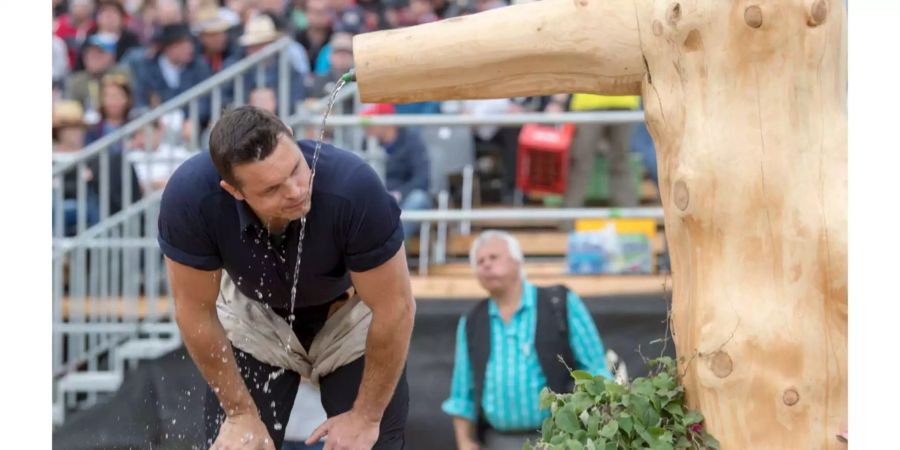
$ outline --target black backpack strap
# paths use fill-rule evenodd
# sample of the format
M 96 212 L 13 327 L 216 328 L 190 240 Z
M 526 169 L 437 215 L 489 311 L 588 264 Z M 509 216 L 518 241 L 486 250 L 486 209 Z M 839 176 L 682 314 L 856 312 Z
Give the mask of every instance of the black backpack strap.
M 467 348 L 473 379 L 474 402 L 476 417 L 476 437 L 480 442 L 484 442 L 484 435 L 487 425 L 482 413 L 481 406 L 487 365 L 491 351 L 491 335 L 489 309 L 489 299 L 484 299 L 469 312 L 466 317 L 466 334 Z
M 568 288 L 561 285 L 547 287 L 539 287 L 537 291 L 537 321 L 535 333 L 535 346 L 541 368 L 547 380 L 547 386 L 555 392 L 561 393 L 570 391 L 573 385 L 573 381 L 566 367 L 558 361 L 560 355 L 570 368 L 575 368 L 575 361 L 569 338 L 567 298 L 568 294 Z

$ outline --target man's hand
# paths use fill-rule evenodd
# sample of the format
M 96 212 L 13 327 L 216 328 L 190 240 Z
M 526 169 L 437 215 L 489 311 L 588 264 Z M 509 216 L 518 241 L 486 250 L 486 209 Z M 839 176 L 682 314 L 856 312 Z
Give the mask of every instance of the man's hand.
M 306 441 L 306 445 L 312 445 L 320 440 L 324 435 L 329 436 L 325 443 L 324 450 L 370 450 L 378 439 L 379 433 L 380 421 L 367 419 L 362 413 L 351 410 L 342 414 L 332 417 L 319 426 Z
M 458 450 L 480 450 L 480 446 L 479 443 L 473 440 L 469 440 L 458 445 Z
M 221 427 L 217 439 L 209 450 L 275 450 L 274 442 L 269 435 L 265 425 L 258 416 L 250 414 L 240 414 L 227 417 Z

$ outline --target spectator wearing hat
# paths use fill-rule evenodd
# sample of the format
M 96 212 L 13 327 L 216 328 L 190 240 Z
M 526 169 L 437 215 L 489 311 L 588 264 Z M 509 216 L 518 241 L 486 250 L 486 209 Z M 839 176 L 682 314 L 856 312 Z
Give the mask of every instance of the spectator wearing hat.
M 296 40 L 305 47 L 308 53 L 310 66 L 316 68 L 316 75 L 324 75 L 327 71 L 320 71 L 318 61 L 323 58 L 327 62 L 327 56 L 321 56 L 323 48 L 327 45 L 331 38 L 332 32 L 332 23 L 333 19 L 330 12 L 328 0 L 306 0 L 305 15 L 307 26 L 303 29 L 298 29 L 294 36 Z
M 53 162 L 58 163 L 70 160 L 84 147 L 87 125 L 84 119 L 84 111 L 78 102 L 70 100 L 63 100 L 56 103 L 53 108 Z M 86 181 L 86 207 L 87 227 L 96 224 L 100 218 L 100 180 L 103 175 L 100 166 L 100 158 L 88 159 L 86 170 L 80 174 Z M 64 235 L 73 236 L 77 230 L 78 202 L 78 181 L 75 171 L 70 171 L 63 178 L 63 209 Z M 108 177 L 110 197 L 109 202 L 109 214 L 114 214 L 122 209 L 122 181 L 123 156 L 121 147 L 113 147 L 109 152 Z M 141 190 L 134 170 L 131 166 L 132 202 L 139 200 L 141 196 Z
M 249 93 L 257 89 L 266 88 L 271 88 L 278 92 L 282 81 L 288 84 L 288 111 L 295 112 L 298 106 L 306 96 L 306 92 L 304 80 L 309 71 L 305 50 L 298 44 L 294 47 L 289 47 L 287 51 L 289 67 L 287 80 L 281 80 L 279 71 L 278 56 L 275 55 L 261 62 L 262 72 L 252 71 L 243 77 L 244 87 L 244 92 Z M 226 67 L 236 64 L 243 58 L 254 54 L 283 36 L 276 24 L 276 19 L 269 13 L 263 13 L 252 18 L 247 24 L 239 42 L 243 50 L 241 54 L 235 55 L 226 63 Z M 227 93 L 229 100 L 234 101 L 233 85 Z
M 62 100 L 55 103 L 53 107 L 52 125 L 53 153 L 55 161 L 60 160 L 66 160 L 74 153 L 82 149 L 84 145 L 86 124 L 84 120 L 84 110 L 81 104 L 73 100 Z
M 230 41 L 227 32 L 231 26 L 217 7 L 211 5 L 200 10 L 196 14 L 196 20 L 194 24 L 194 29 L 198 36 L 201 46 L 201 56 L 215 74 L 223 68 L 226 60 L 236 54 L 239 50 L 234 46 L 235 42 Z
M 73 158 L 84 146 L 85 134 L 84 110 L 78 102 L 71 100 L 62 100 L 53 105 L 52 125 L 53 153 L 52 157 L 54 164 L 67 161 Z M 69 236 L 76 234 L 79 205 L 77 194 L 78 179 L 74 170 L 62 178 L 63 201 L 60 207 L 56 202 L 56 194 L 53 199 L 54 219 L 56 215 L 56 208 L 61 207 L 63 218 L 63 234 Z M 86 225 L 90 226 L 99 222 L 99 200 L 95 191 L 89 187 L 85 201 L 86 209 Z M 88 169 L 80 174 L 89 182 L 93 179 L 93 171 Z
M 65 98 L 78 101 L 87 114 L 88 122 L 95 123 L 97 118 L 96 114 L 100 104 L 100 83 L 102 78 L 108 74 L 115 73 L 127 76 L 129 72 L 124 66 L 115 64 L 115 44 L 109 41 L 102 36 L 96 34 L 89 37 L 84 46 L 83 53 L 84 69 L 68 76 L 64 93 Z
M 135 80 L 135 105 L 142 107 L 153 108 L 171 99 L 195 86 L 212 75 L 209 65 L 196 54 L 193 36 L 186 24 L 163 26 L 156 40 L 159 51 L 155 57 L 143 60 Z M 198 108 L 200 122 L 205 124 L 208 119 L 210 111 L 209 96 L 199 99 Z
M 125 54 L 131 49 L 141 45 L 139 37 L 126 28 L 127 19 L 127 15 L 124 8 L 121 3 L 115 0 L 98 0 L 95 15 L 95 28 L 90 34 L 94 36 L 99 36 L 103 41 L 111 43 L 114 47 L 116 61 L 120 61 Z M 79 65 L 79 69 L 83 66 Z
M 134 14 L 130 19 L 127 28 L 137 36 L 142 45 L 152 47 L 156 35 L 163 26 L 179 24 L 185 22 L 185 15 L 181 0 L 139 0 L 140 4 L 135 9 Z
M 101 79 L 99 110 L 100 121 L 88 129 L 86 143 L 89 144 L 117 130 L 127 122 L 133 105 L 133 98 L 131 92 L 130 81 L 128 77 L 122 74 L 108 74 Z
M 336 32 L 333 35 L 326 49 L 323 49 L 322 54 L 327 55 L 328 63 L 321 68 L 317 67 L 317 73 L 314 79 L 312 92 L 314 96 L 319 98 L 329 96 L 335 85 L 342 75 L 348 72 L 353 67 L 352 35 L 342 32 Z
M 418 130 L 414 128 L 400 127 L 392 125 L 371 125 L 366 128 L 366 134 L 376 139 L 383 148 L 387 156 L 385 179 L 386 188 L 396 199 L 402 210 L 420 210 L 430 208 L 432 204 L 428 191 L 430 169 L 427 148 Z M 388 115 L 397 114 L 393 104 L 373 104 L 365 107 L 360 114 L 365 116 Z M 418 224 L 410 222 L 403 222 L 404 237 L 414 236 L 418 230 Z
M 54 34 L 62 39 L 66 44 L 68 52 L 69 66 L 70 70 L 76 68 L 78 58 L 83 43 L 94 26 L 93 16 L 94 8 L 94 4 L 93 0 L 70 0 L 68 13 L 61 16 L 54 21 Z

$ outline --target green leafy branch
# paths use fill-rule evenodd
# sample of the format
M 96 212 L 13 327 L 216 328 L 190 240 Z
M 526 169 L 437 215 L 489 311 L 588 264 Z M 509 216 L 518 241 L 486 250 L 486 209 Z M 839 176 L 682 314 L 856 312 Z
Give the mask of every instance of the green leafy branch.
M 576 383 L 572 393 L 555 393 L 545 388 L 541 393 L 541 408 L 550 410 L 552 415 L 543 422 L 541 440 L 535 444 L 526 443 L 523 449 L 544 450 L 623 450 L 640 449 L 663 450 L 719 450 L 719 442 L 704 430 L 704 417 L 698 412 L 687 410 L 684 404 L 684 389 L 678 382 L 678 374 L 675 361 L 667 356 L 647 361 L 654 370 L 649 376 L 637 378 L 628 384 L 621 385 L 602 376 L 594 376 L 582 370 L 569 370 Z

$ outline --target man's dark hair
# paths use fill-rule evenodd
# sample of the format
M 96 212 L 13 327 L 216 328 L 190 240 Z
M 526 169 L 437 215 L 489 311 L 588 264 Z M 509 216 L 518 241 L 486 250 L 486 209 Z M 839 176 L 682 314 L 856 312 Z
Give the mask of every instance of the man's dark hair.
M 219 175 L 228 183 L 239 189 L 239 184 L 233 175 L 233 166 L 263 160 L 272 153 L 277 145 L 279 136 L 283 134 L 290 136 L 292 131 L 273 113 L 251 106 L 241 106 L 224 113 L 211 131 L 209 142 L 210 155 Z

